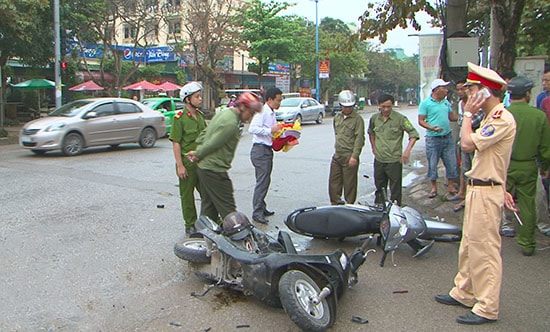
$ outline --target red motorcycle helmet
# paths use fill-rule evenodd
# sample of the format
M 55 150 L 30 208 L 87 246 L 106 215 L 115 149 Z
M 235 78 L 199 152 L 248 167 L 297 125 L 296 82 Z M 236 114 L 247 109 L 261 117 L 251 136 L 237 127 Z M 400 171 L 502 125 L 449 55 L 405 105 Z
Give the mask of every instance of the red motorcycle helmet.
M 237 100 L 237 106 L 242 105 L 250 109 L 255 113 L 260 112 L 262 108 L 263 104 L 262 106 L 261 100 L 259 96 L 252 92 L 247 92 L 240 94 Z

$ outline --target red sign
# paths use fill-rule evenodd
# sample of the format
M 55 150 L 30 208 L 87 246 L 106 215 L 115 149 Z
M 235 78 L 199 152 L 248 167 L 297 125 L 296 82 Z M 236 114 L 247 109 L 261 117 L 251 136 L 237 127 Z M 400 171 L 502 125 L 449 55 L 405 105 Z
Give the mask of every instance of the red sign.
M 320 60 L 319 63 L 319 78 L 329 78 L 330 68 L 330 61 L 328 60 Z

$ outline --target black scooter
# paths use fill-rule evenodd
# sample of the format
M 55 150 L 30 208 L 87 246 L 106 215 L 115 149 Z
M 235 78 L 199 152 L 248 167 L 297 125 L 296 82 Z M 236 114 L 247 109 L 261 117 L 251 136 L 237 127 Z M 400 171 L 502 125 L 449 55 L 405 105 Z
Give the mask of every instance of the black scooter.
M 298 255 L 288 232 L 280 231 L 276 240 L 265 233 L 253 227 L 248 220 L 230 232 L 213 222 L 210 218 L 201 216 L 197 221 L 195 226 L 202 238 L 189 238 L 177 243 L 174 248 L 175 254 L 180 258 L 187 261 L 198 276 L 214 282 L 207 290 L 200 294 L 193 293 L 194 296 L 204 296 L 212 287 L 222 286 L 241 291 L 247 295 L 252 295 L 272 306 L 283 307 L 295 324 L 305 331 L 323 331 L 333 325 L 336 313 L 337 302 L 347 288 L 357 283 L 357 271 L 374 249 L 367 249 L 370 243 L 369 238 L 349 256 L 341 248 L 329 254 Z
M 350 204 L 313 207 L 309 207 L 298 209 L 289 214 L 285 220 L 287 227 L 296 233 L 317 238 L 326 239 L 330 238 L 337 239 L 364 234 L 381 234 L 381 223 L 392 207 L 401 211 L 409 225 L 414 225 L 417 236 L 406 243 L 415 251 L 414 258 L 426 253 L 431 248 L 435 241 L 450 242 L 460 241 L 462 232 L 458 226 L 423 217 L 419 212 L 410 207 L 402 207 L 389 203 L 385 205 L 362 205 Z

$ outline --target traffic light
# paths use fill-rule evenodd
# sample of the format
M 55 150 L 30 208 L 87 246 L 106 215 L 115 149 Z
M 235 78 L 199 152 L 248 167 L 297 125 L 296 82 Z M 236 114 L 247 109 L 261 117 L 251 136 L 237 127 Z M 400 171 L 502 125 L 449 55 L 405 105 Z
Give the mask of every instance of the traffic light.
M 68 66 L 67 62 L 65 61 L 61 61 L 60 64 L 61 73 L 64 74 L 67 72 Z

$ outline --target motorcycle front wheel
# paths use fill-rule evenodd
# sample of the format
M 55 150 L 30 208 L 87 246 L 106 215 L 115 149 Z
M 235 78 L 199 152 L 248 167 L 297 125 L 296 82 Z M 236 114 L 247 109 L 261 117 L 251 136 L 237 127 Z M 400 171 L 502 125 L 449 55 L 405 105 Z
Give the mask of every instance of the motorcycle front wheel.
M 293 322 L 305 331 L 324 331 L 332 325 L 332 313 L 328 302 L 325 297 L 317 306 L 312 302 L 312 298 L 316 297 L 319 293 L 320 289 L 316 283 L 304 272 L 297 270 L 289 270 L 281 278 L 278 286 L 281 303 L 285 311 L 290 317 Z
M 174 246 L 174 251 L 175 255 L 181 259 L 191 262 L 196 263 L 204 263 L 208 264 L 211 260 L 210 257 L 206 256 L 207 248 L 206 241 L 201 238 L 187 238 L 180 242 L 177 242 Z

